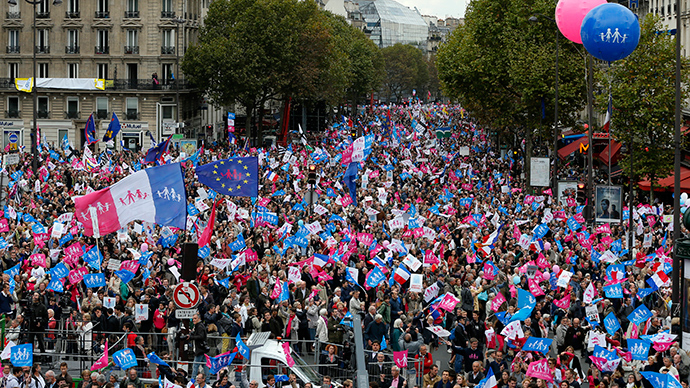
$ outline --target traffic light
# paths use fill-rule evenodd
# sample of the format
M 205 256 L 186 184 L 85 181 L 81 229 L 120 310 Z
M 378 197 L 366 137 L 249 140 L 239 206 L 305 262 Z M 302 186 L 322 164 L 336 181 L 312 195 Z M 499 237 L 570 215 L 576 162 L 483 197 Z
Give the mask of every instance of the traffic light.
M 308 177 L 308 183 L 312 185 L 316 184 L 316 167 L 315 165 L 311 165 L 309 166 Z
M 351 135 L 353 139 L 353 140 L 357 138 L 357 129 L 353 127 L 352 129 L 351 127 Z

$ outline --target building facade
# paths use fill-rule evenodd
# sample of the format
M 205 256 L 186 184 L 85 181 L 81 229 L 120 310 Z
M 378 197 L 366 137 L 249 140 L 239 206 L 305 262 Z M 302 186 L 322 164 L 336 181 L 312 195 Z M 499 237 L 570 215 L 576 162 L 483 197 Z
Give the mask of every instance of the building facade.
M 198 117 L 200 104 L 192 89 L 178 72 L 178 64 L 189 44 L 196 41 L 201 18 L 201 0 L 65 0 L 61 5 L 54 5 L 52 0 L 42 0 L 35 8 L 24 0 L 18 0 L 16 6 L 6 4 L 1 34 L 6 44 L 6 54 L 0 57 L 0 119 L 1 147 L 6 147 L 9 141 L 18 139 L 19 145 L 29 149 L 34 107 L 32 94 L 17 91 L 14 78 L 30 78 L 33 74 L 33 50 L 36 51 L 36 78 L 85 78 L 105 80 L 105 90 L 87 91 L 38 88 L 37 122 L 41 135 L 50 143 L 57 144 L 66 134 L 74 148 L 80 149 L 84 142 L 83 128 L 90 115 L 94 114 L 98 137 L 102 137 L 114 113 L 119 117 L 122 129 L 116 141 L 116 148 L 120 149 L 120 140 L 130 149 L 147 149 L 150 145 L 148 131 L 157 141 L 176 131 L 176 122 L 185 122 L 187 128 L 201 127 Z M 36 39 L 34 43 L 33 17 L 36 16 Z

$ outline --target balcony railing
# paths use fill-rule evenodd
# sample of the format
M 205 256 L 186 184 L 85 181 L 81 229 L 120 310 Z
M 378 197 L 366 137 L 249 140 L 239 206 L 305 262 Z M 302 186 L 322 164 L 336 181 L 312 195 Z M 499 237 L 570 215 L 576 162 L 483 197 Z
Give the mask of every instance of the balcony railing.
M 175 12 L 173 11 L 161 11 L 161 18 L 174 18 L 175 16 Z
M 150 77 L 145 79 L 128 79 L 106 80 L 105 87 L 106 90 L 160 90 L 167 86 L 167 87 L 174 88 L 177 83 L 179 85 L 180 90 L 184 90 L 195 89 L 194 85 L 182 79 L 159 79 L 159 83 L 157 86 Z M 16 91 L 14 79 L 9 77 L 7 78 L 0 78 L 0 91 L 5 91 L 9 90 Z
M 20 53 L 20 46 L 7 46 L 6 51 L 6 53 L 11 54 L 16 54 Z
M 139 54 L 139 46 L 124 46 L 124 53 L 127 54 Z
M 38 11 L 36 13 L 36 18 L 43 19 L 51 18 L 50 17 L 50 12 L 48 11 L 44 12 Z
M 109 54 L 109 46 L 95 46 L 95 54 Z
M 174 55 L 175 53 L 175 47 L 173 46 L 162 46 L 161 49 L 161 54 L 164 55 Z
M 80 18 L 80 12 L 78 11 L 66 11 L 66 18 Z
M 21 17 L 21 13 L 19 12 L 6 12 L 6 18 L 9 19 L 20 19 Z
M 40 110 L 40 108 L 37 112 L 37 117 L 41 119 L 49 119 L 50 117 L 50 112 L 46 110 Z
M 80 117 L 80 112 L 76 111 L 69 111 L 65 112 L 65 118 L 68 119 L 79 119 Z
M 109 114 L 107 110 L 97 110 L 96 113 L 96 118 L 99 119 L 107 119 Z
M 125 116 L 127 120 L 139 120 L 140 117 L 139 112 L 128 112 L 123 116 Z
M 95 18 L 109 18 L 110 16 L 109 11 L 96 11 L 95 14 Z
M 36 46 L 35 49 L 37 54 L 50 54 L 50 46 Z
M 140 16 L 140 12 L 138 11 L 125 11 L 125 18 L 139 18 Z
M 5 112 L 5 118 L 20 118 L 21 114 L 21 111 L 17 110 L 9 110 Z
M 79 54 L 80 52 L 80 47 L 78 46 L 66 46 L 65 49 L 65 53 L 68 54 Z

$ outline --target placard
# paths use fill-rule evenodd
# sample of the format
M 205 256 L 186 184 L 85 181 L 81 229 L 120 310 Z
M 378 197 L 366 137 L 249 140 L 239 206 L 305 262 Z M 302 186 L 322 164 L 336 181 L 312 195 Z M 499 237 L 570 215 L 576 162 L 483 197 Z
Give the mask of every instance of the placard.
M 422 292 L 423 286 L 423 275 L 421 274 L 411 274 L 410 281 L 410 286 L 409 290 L 413 292 Z
M 595 206 L 596 222 L 601 223 L 620 223 L 623 203 L 623 191 L 621 186 L 596 186 L 595 191 Z
M 548 158 L 532 157 L 530 160 L 530 185 L 534 187 L 548 187 L 550 184 L 550 159 Z
M 578 181 L 558 181 L 558 188 L 557 192 L 558 196 L 558 201 L 561 205 L 566 206 L 567 204 L 567 198 L 577 199 Z
M 107 269 L 114 270 L 119 270 L 121 265 L 121 261 L 116 259 L 112 259 L 112 258 L 108 260 L 108 264 Z

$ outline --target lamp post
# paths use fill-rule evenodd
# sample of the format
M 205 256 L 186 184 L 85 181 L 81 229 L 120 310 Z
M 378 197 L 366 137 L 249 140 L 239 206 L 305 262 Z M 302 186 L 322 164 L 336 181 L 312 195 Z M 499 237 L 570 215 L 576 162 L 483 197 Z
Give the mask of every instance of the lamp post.
M 176 58 L 176 69 L 175 71 L 178 77 L 175 81 L 176 93 L 176 124 L 180 125 L 179 124 L 180 116 L 179 109 L 180 111 L 179 90 L 179 50 L 180 52 L 179 43 L 179 36 L 180 26 L 187 21 L 180 17 L 173 19 L 177 24 L 177 28 L 175 38 L 176 36 L 176 44 L 175 48 Z
M 556 68 L 555 75 L 555 93 L 554 116 L 554 134 L 553 146 L 554 164 L 553 183 L 552 183 L 554 192 L 557 192 L 558 188 L 557 185 L 558 181 L 557 177 L 558 165 L 558 153 L 557 155 L 558 148 L 557 146 L 559 133 L 558 120 L 558 109 L 559 105 L 558 101 L 559 83 L 559 31 L 556 26 L 555 33 L 555 46 L 556 50 L 555 67 Z M 529 22 L 535 23 L 539 22 L 538 17 L 544 18 L 552 22 L 556 25 L 555 19 L 541 14 L 535 14 L 529 18 Z
M 40 0 L 24 0 L 33 6 L 33 23 L 32 27 L 33 33 L 33 55 L 32 59 L 33 69 L 32 77 L 33 83 L 32 87 L 33 107 L 33 120 L 30 139 L 31 139 L 32 168 L 34 173 L 38 170 L 38 156 L 37 143 L 41 139 L 37 139 L 37 103 L 38 99 L 37 90 L 37 66 L 36 55 L 37 51 L 36 42 L 36 33 L 37 5 L 43 2 Z M 17 0 L 8 0 L 8 4 L 12 6 L 17 6 Z M 53 5 L 58 5 L 62 4 L 63 0 L 53 0 Z

